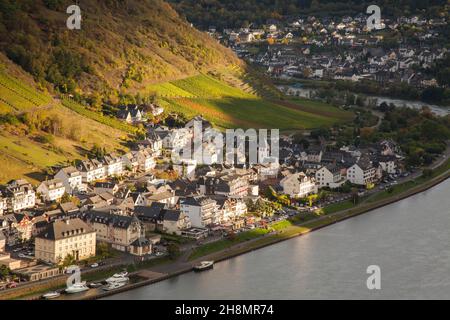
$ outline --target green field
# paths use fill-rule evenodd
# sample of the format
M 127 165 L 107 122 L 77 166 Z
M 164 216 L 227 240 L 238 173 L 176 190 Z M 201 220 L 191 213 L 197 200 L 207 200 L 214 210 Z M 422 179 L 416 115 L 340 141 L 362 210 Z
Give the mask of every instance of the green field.
M 169 112 L 181 112 L 189 118 L 200 114 L 220 128 L 276 128 L 282 130 L 296 130 L 330 126 L 338 122 L 343 122 L 351 120 L 353 116 L 350 112 L 344 111 L 329 105 L 304 99 L 288 100 L 274 100 L 270 101 L 228 85 L 210 76 L 204 75 L 199 75 L 190 78 L 149 86 L 147 92 L 158 95 L 160 104 Z

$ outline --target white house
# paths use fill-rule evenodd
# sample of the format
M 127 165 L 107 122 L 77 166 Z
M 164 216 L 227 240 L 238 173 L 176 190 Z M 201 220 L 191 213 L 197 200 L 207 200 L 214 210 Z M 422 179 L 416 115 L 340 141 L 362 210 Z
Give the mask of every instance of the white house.
M 184 213 L 179 210 L 164 210 L 163 219 L 163 229 L 166 233 L 170 234 L 174 234 L 181 235 L 183 230 L 191 228 L 191 223 L 189 217 Z
M 65 187 L 61 179 L 56 178 L 54 179 L 42 182 L 37 189 L 37 192 L 41 194 L 43 200 L 46 201 L 57 201 L 61 199 L 65 192 Z
M 292 197 L 298 198 L 302 198 L 312 194 L 316 194 L 318 192 L 318 188 L 315 182 L 315 178 L 310 178 L 302 172 L 298 173 L 292 174 L 287 176 L 281 180 L 280 184 L 282 187 L 284 193 Z
M 81 172 L 76 169 L 76 168 L 72 166 L 68 166 L 70 167 L 63 168 L 53 177 L 59 179 L 63 182 L 65 189 L 65 191 L 70 194 L 72 194 L 77 191 L 82 191 L 86 190 L 86 186 L 82 181 L 82 177 Z
M 7 199 L 7 206 L 9 210 L 16 212 L 25 209 L 34 208 L 36 200 L 35 193 L 32 185 L 28 181 L 24 179 L 20 179 L 12 181 L 8 184 L 5 192 L 5 196 Z
M 219 222 L 220 217 L 216 201 L 212 199 L 205 197 L 200 196 L 198 197 L 191 197 L 187 198 L 181 202 L 180 207 L 181 212 L 188 216 L 190 220 L 193 227 L 205 227 L 213 223 Z
M 105 172 L 106 176 L 110 177 L 113 176 L 119 176 L 123 174 L 123 165 L 122 158 L 113 154 L 109 154 L 111 155 L 105 155 L 102 159 L 103 166 L 105 167 Z
M 324 166 L 317 170 L 315 174 L 315 177 L 316 181 L 320 188 L 324 187 L 328 187 L 332 189 L 340 187 L 346 180 L 341 174 L 340 169 L 335 165 L 327 165 L 329 166 Z
M 0 193 L 0 216 L 3 215 L 4 211 L 8 210 L 7 209 L 7 199 L 2 197 Z
M 361 158 L 357 163 L 348 168 L 347 173 L 347 178 L 352 184 L 361 185 L 367 185 L 374 182 L 376 175 L 376 169 L 373 165 L 372 162 L 365 158 Z
M 397 160 L 395 156 L 380 156 L 378 160 L 380 166 L 382 170 L 383 171 L 389 174 L 395 174 L 397 169 L 397 164 L 396 166 Z
M 156 155 L 150 147 L 139 146 L 139 150 L 134 150 L 124 155 L 122 158 L 123 165 L 130 168 L 134 173 L 138 170 L 146 172 L 156 167 Z
M 83 160 L 77 169 L 81 171 L 82 177 L 83 182 L 88 183 L 92 182 L 92 181 L 104 179 L 106 176 L 106 169 L 104 165 L 99 161 L 95 159 L 90 159 L 92 160 Z

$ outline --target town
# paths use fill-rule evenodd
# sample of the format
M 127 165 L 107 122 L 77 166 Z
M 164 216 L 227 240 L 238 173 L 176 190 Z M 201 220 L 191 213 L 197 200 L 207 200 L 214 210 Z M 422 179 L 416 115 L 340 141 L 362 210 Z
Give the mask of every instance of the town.
M 211 130 L 211 124 L 201 116 L 196 116 L 183 126 L 171 127 L 147 122 L 145 139 L 136 141 L 131 151 L 123 154 L 98 152 L 98 156 L 78 161 L 72 165 L 58 168 L 53 176 L 35 186 L 23 178 L 12 181 L 1 187 L 0 208 L 0 260 L 3 289 L 58 276 L 76 263 L 89 268 L 98 268 L 115 256 L 124 261 L 144 261 L 177 254 L 187 248 L 199 247 L 203 244 L 233 238 L 240 234 L 257 230 L 273 231 L 274 224 L 291 219 L 302 221 L 321 216 L 328 206 L 357 202 L 359 197 L 390 188 L 412 174 L 405 166 L 404 155 L 394 140 L 382 140 L 357 147 L 350 145 L 330 148 L 330 142 L 321 136 L 305 135 L 299 140 L 296 134 L 280 135 L 278 160 L 268 163 L 231 165 L 218 163 L 217 149 L 207 147 L 209 141 L 204 139 L 203 164 L 187 158 L 178 163 L 173 163 L 171 156 L 174 149 L 191 144 L 195 122 L 200 123 L 203 131 Z M 146 113 L 137 106 L 129 106 L 126 110 L 131 109 L 136 111 L 120 114 L 122 120 L 135 124 L 144 121 Z M 237 155 L 248 159 L 248 152 L 241 154 L 236 149 Z M 155 106 L 152 110 L 162 111 Z
M 211 36 L 233 49 L 239 57 L 260 68 L 274 79 L 287 81 L 310 80 L 332 81 L 341 80 L 353 83 L 365 84 L 357 88 L 365 88 L 366 93 L 383 93 L 383 86 L 387 90 L 394 84 L 403 86 L 404 91 L 409 91 L 408 96 L 404 93 L 392 92 L 398 96 L 402 94 L 404 98 L 420 99 L 416 90 L 408 90 L 404 88 L 445 88 L 448 84 L 448 76 L 441 70 L 436 70 L 436 64 L 447 56 L 447 47 L 440 45 L 442 40 L 446 41 L 445 36 L 446 21 L 444 17 L 435 19 L 417 16 L 392 18 L 381 18 L 380 30 L 372 31 L 367 28 L 367 15 L 361 13 L 353 17 L 346 16 L 338 18 L 326 17 L 291 17 L 281 20 L 270 20 L 264 25 L 252 24 L 247 28 L 217 30 L 214 26 L 209 27 L 208 32 Z M 299 95 L 296 89 L 286 88 L 286 94 Z M 436 89 L 431 99 L 437 99 Z

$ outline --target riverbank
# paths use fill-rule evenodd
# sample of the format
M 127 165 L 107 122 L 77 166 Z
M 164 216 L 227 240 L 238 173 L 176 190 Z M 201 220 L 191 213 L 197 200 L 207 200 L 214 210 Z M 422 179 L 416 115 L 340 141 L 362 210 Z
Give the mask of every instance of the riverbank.
M 269 233 L 263 235 L 206 255 L 198 256 L 190 261 L 191 252 L 186 252 L 180 257 L 174 261 L 167 258 L 150 260 L 138 265 L 128 266 L 133 275 L 140 279 L 135 283 L 130 284 L 113 292 L 106 292 L 96 289 L 82 296 L 61 296 L 68 299 L 73 298 L 82 300 L 97 299 L 112 295 L 165 280 L 192 271 L 192 266 L 202 260 L 213 260 L 218 262 L 271 245 L 300 236 L 336 223 L 393 203 L 427 190 L 447 179 L 450 175 L 450 162 L 447 158 L 439 167 L 435 167 L 432 174 L 426 177 L 422 175 L 417 178 L 402 185 L 397 186 L 391 192 L 385 191 L 376 193 L 358 205 L 347 208 L 347 206 L 341 206 L 335 211 L 331 210 L 327 213 L 315 219 L 306 222 L 295 224 L 288 224 L 275 232 Z M 37 283 L 27 288 L 25 292 L 17 291 L 1 298 L 5 299 L 38 299 L 43 292 L 62 288 L 65 284 L 66 277 L 62 277 L 47 284 Z M 83 275 L 83 280 L 96 281 L 106 278 L 126 266 L 119 265 L 103 270 L 93 270 Z M 145 275 L 147 269 L 152 276 Z
M 442 168 L 437 168 L 437 175 L 429 178 L 424 182 L 405 191 L 371 203 L 366 203 L 349 209 L 338 211 L 302 224 L 289 226 L 276 233 L 269 234 L 257 239 L 252 240 L 202 257 L 191 261 L 194 264 L 201 260 L 213 260 L 217 262 L 223 261 L 256 250 L 284 241 L 307 234 L 311 232 L 325 227 L 374 210 L 383 207 L 427 190 L 441 183 L 450 177 L 450 163 L 447 159 Z M 98 299 L 158 282 L 192 271 L 192 266 L 185 265 L 180 267 L 175 271 L 157 278 L 133 284 L 114 292 L 103 292 L 95 296 L 86 297 L 86 299 Z

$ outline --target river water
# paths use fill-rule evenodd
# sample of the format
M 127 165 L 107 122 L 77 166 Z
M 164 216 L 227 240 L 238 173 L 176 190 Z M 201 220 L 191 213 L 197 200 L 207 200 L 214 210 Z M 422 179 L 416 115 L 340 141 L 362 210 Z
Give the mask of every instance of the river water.
M 430 190 L 393 204 L 325 228 L 304 236 L 293 239 L 215 264 L 214 269 L 200 273 L 189 273 L 158 283 L 109 297 L 108 299 L 284 299 L 441 299 L 450 299 L 450 179 Z M 369 290 L 366 283 L 369 276 L 366 269 L 370 265 L 378 265 L 381 271 L 381 290 Z
M 378 105 L 384 102 L 388 104 L 394 103 L 393 104 L 398 107 L 406 107 L 420 110 L 424 106 L 429 107 L 432 112 L 439 116 L 445 116 L 450 114 L 450 106 L 441 106 L 428 103 L 420 101 L 416 101 L 400 99 L 386 97 L 380 96 L 367 96 L 368 99 L 374 100 L 376 105 Z M 309 99 L 313 99 L 317 94 L 317 90 L 309 88 L 305 88 L 296 86 L 277 86 L 281 91 L 286 92 L 294 96 L 297 96 Z

